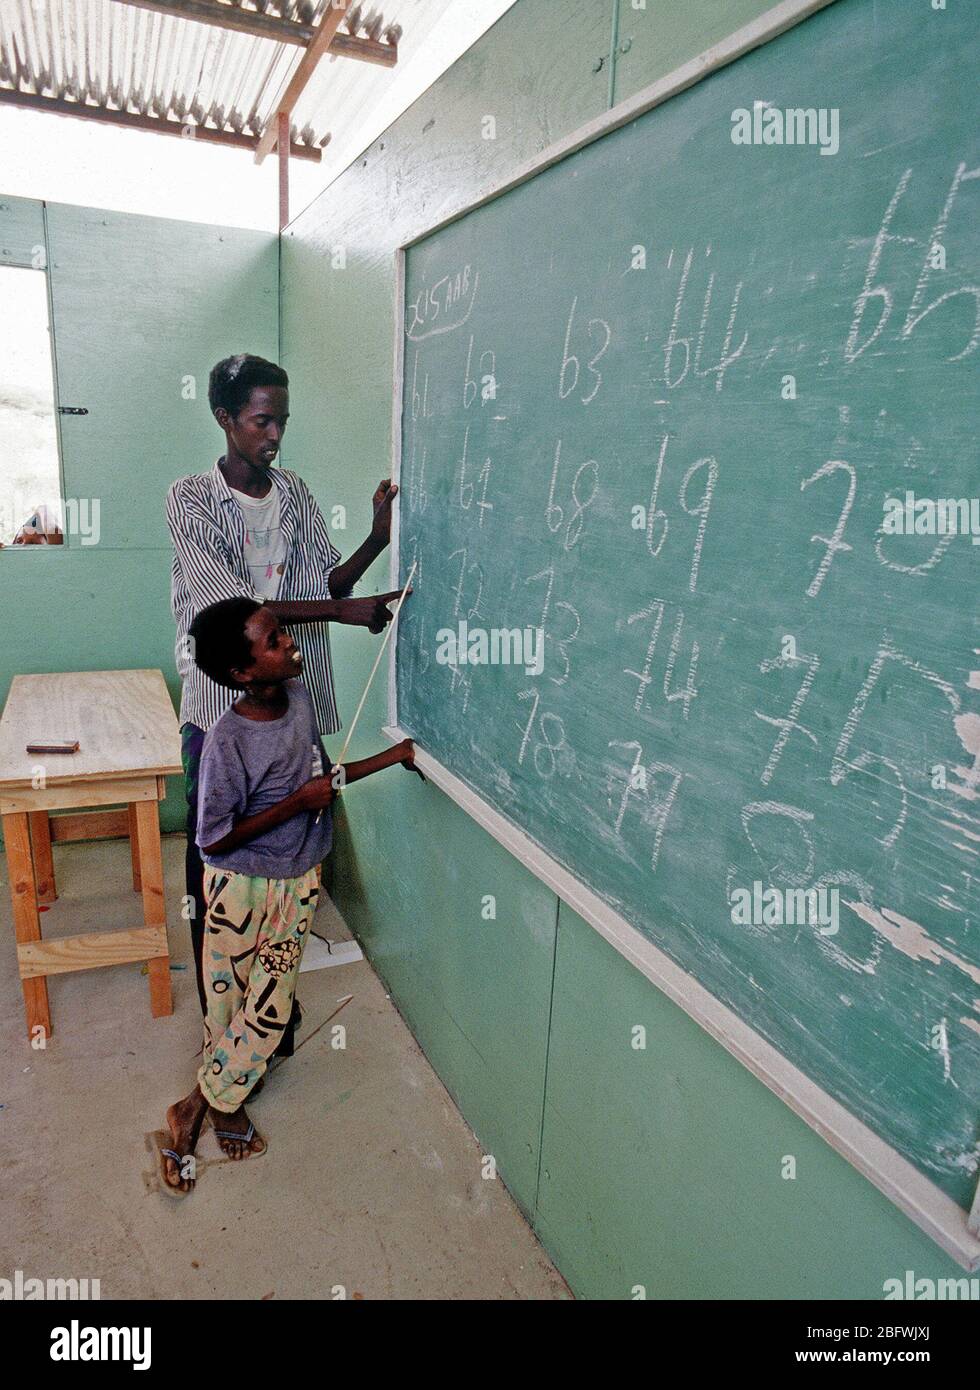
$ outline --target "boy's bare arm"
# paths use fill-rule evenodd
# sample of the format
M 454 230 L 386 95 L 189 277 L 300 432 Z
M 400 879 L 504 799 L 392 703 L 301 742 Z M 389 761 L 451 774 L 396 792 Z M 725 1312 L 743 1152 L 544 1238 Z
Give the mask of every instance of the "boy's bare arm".
M 344 769 L 344 783 L 350 784 L 390 766 L 403 765 L 411 770 L 418 771 L 414 764 L 414 746 L 409 738 L 380 753 L 345 764 Z
M 424 782 L 424 776 L 414 763 L 414 745 L 409 738 L 380 753 L 342 765 L 343 777 L 338 779 L 334 770 L 330 775 L 311 780 L 302 790 L 312 800 L 309 809 L 322 810 L 332 802 L 342 787 L 391 766 L 404 765 L 408 770 L 415 771 Z
M 302 812 L 320 811 L 332 802 L 338 790 L 330 776 L 312 779 L 278 803 L 255 814 L 239 820 L 225 837 L 211 845 L 201 847 L 204 854 L 225 854 L 291 819 Z M 418 772 L 413 760 L 414 748 L 411 740 L 404 741 L 379 754 L 344 765 L 344 783 L 351 783 L 390 766 L 401 765 Z

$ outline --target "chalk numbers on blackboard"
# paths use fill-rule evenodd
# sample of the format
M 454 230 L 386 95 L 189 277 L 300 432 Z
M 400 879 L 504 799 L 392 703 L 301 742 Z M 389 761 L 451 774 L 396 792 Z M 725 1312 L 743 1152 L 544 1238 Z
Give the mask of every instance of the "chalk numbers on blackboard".
M 469 511 L 475 503 L 479 519 L 478 524 L 482 529 L 486 513 L 493 510 L 493 503 L 486 500 L 492 466 L 490 457 L 486 458 L 474 482 L 467 479 L 468 465 L 468 454 L 470 429 L 468 425 L 464 432 L 459 485 L 459 503 L 462 510 Z
M 558 387 L 560 399 L 565 400 L 581 388 L 582 394 L 578 397 L 583 405 L 588 405 L 595 399 L 602 384 L 602 375 L 597 366 L 608 350 L 612 335 L 611 328 L 605 320 L 597 317 L 590 319 L 584 333 L 579 329 L 579 335 L 582 342 L 582 358 L 572 349 L 578 301 L 577 296 L 573 299 L 567 325 Z M 587 352 L 592 354 L 586 361 L 583 369 L 582 359 Z
M 417 639 L 412 641 L 411 648 L 413 655 L 412 659 L 406 662 L 406 688 L 410 693 L 414 688 L 417 677 L 424 677 L 428 670 L 432 658 L 424 645 L 424 629 L 421 622 L 418 626 Z M 421 549 L 417 535 L 413 534 L 402 545 L 405 560 L 402 572 L 402 583 L 415 566 L 412 583 L 413 594 L 417 596 L 423 588 L 423 565 Z M 401 632 L 405 631 L 406 618 L 411 621 L 411 610 L 406 610 L 406 616 L 401 619 L 403 625 Z M 405 640 L 401 635 L 398 640 L 401 647 Z M 404 650 L 408 651 L 408 644 L 405 642 Z
M 476 562 L 468 562 L 468 548 L 464 547 L 453 551 L 448 558 L 449 566 L 458 556 L 460 561 L 458 578 L 453 590 L 453 618 L 471 623 L 476 619 L 478 624 L 482 615 L 480 607 L 485 582 L 483 568 Z M 463 712 L 467 711 L 471 689 L 471 673 L 457 663 L 451 666 L 450 692 L 454 695 L 461 691 Z
M 599 366 L 613 340 L 610 325 L 598 316 L 586 320 L 578 314 L 579 298 L 574 296 L 568 315 L 558 377 L 558 398 L 588 407 L 602 387 L 603 376 Z M 596 500 L 599 483 L 599 462 L 591 457 L 575 465 L 563 466 L 561 438 L 557 439 L 543 516 L 548 534 L 559 539 L 563 550 L 570 553 L 582 538 L 589 509 Z M 517 700 L 531 703 L 529 719 L 518 726 L 521 732 L 517 765 L 522 766 L 529 754 L 535 770 L 543 778 L 570 774 L 576 764 L 575 753 L 568 742 L 564 723 L 558 714 L 540 710 L 541 694 L 539 688 L 519 691 Z M 524 579 L 525 587 L 544 582 L 544 596 L 536 625 L 544 634 L 544 641 L 550 641 L 560 668 L 548 671 L 548 679 L 559 687 L 567 683 L 571 674 L 570 646 L 577 640 L 582 626 L 581 613 L 569 602 L 555 599 L 555 562 Z
M 688 587 L 691 594 L 696 591 L 709 515 L 719 475 L 718 465 L 714 457 L 702 457 L 689 466 L 679 487 L 678 502 L 683 512 L 698 519 L 699 523 L 694 541 Z M 649 552 L 653 558 L 658 558 L 669 533 L 670 524 L 667 512 L 659 507 L 659 496 L 670 435 L 664 434 L 659 450 L 647 515 L 646 541 Z M 691 488 L 696 476 L 703 487 L 699 501 L 692 500 Z
M 693 364 L 695 377 L 706 378 L 714 373 L 716 391 L 721 392 L 726 371 L 744 352 L 749 336 L 744 332 L 737 347 L 732 347 L 743 282 L 737 281 L 730 303 L 729 314 L 718 361 L 714 366 L 701 368 L 702 351 L 709 321 L 716 277 L 714 271 L 708 275 L 701 314 L 700 324 L 692 358 L 692 338 L 678 336 L 678 329 L 694 258 L 694 249 L 690 248 L 687 253 L 680 277 L 671 326 L 664 347 L 664 383 L 669 391 L 681 385 L 687 377 Z M 683 354 L 683 366 L 672 376 L 676 356 L 680 358 L 680 350 Z M 711 249 L 710 245 L 705 248 L 705 258 L 710 257 Z M 668 267 L 674 258 L 672 251 Z
M 420 451 L 418 436 L 420 429 L 424 428 L 424 421 L 432 417 L 433 412 L 429 405 L 429 377 L 426 371 L 419 377 L 420 355 L 417 349 L 414 355 L 410 393 L 410 413 L 413 426 L 411 446 L 408 463 L 408 502 L 410 511 L 424 513 L 428 503 L 428 495 L 425 489 L 425 469 L 427 457 L 427 447 L 423 444 Z
M 700 660 L 700 644 L 691 639 L 686 678 L 681 686 L 674 683 L 680 662 L 686 616 L 684 609 L 656 597 L 649 605 L 626 618 L 626 626 L 651 624 L 642 669 L 624 668 L 624 674 L 639 682 L 632 707 L 638 714 L 647 706 L 649 689 L 654 681 L 654 663 L 667 608 L 671 608 L 671 639 L 662 674 L 663 697 L 668 706 L 680 700 L 684 719 L 689 719 L 692 701 L 699 695 L 695 680 Z M 707 455 L 693 462 L 684 473 L 676 495 L 680 511 L 698 522 L 693 542 L 687 588 L 691 594 L 696 593 L 706 532 L 719 474 L 718 461 Z M 671 530 L 671 517 L 660 502 L 670 435 L 664 434 L 658 451 L 647 516 L 646 537 L 647 550 L 653 559 L 659 559 Z
M 800 653 L 795 655 L 762 660 L 759 670 L 763 674 L 804 663 L 807 668 L 806 673 L 786 718 L 779 718 L 766 715 L 756 709 L 755 716 L 779 730 L 778 735 L 761 776 L 762 785 L 769 786 L 790 736 L 794 730 L 806 736 L 815 747 L 819 747 L 817 737 L 808 729 L 798 722 L 798 717 L 807 698 L 820 665 L 819 656 Z
M 930 282 L 938 269 L 945 269 L 945 261 L 938 263 L 937 252 L 943 249 L 952 212 L 963 183 L 980 178 L 980 168 L 968 169 L 964 162 L 959 162 L 942 207 L 929 236 L 923 241 L 926 251 L 904 322 L 897 335 L 900 341 L 907 341 L 920 323 L 946 302 L 965 296 L 973 297 L 974 315 L 968 338 L 960 351 L 945 360 L 957 361 L 975 351 L 980 344 L 980 287 L 966 284 L 944 292 L 923 307 Z M 851 364 L 879 339 L 890 319 L 895 305 L 895 293 L 886 286 L 877 282 L 880 264 L 887 246 L 913 240 L 888 231 L 899 205 L 906 193 L 913 171 L 910 166 L 901 175 L 874 240 L 868 262 L 863 286 L 854 303 L 854 316 L 844 348 L 844 360 Z M 871 313 L 878 312 L 877 321 L 867 330 L 863 321 L 871 300 L 876 301 Z
M 620 835 L 632 793 L 643 792 L 643 816 L 645 824 L 653 823 L 654 833 L 650 864 L 652 872 L 656 870 L 667 823 L 679 789 L 685 774 L 669 764 L 657 762 L 645 766 L 643 759 L 643 746 L 637 741 L 609 740 L 608 748 L 622 748 L 633 755 L 623 776 L 623 781 L 615 824 L 615 832 Z M 669 784 L 660 795 L 650 795 L 655 790 L 658 776 L 665 778 Z M 610 779 L 610 786 L 614 790 L 614 779 Z
M 493 350 L 487 349 L 481 351 L 476 362 L 476 375 L 470 376 L 474 366 L 474 352 L 475 336 L 470 335 L 464 376 L 463 397 L 464 410 L 468 410 L 478 398 L 484 404 L 496 399 L 497 382 L 496 371 L 496 356 Z
M 551 636 L 563 663 L 561 675 L 550 674 L 548 678 L 559 686 L 567 682 L 570 671 L 570 660 L 567 648 L 577 637 L 581 628 L 581 616 L 572 604 L 562 600 L 552 603 L 554 584 L 554 564 L 525 579 L 525 586 L 541 580 L 546 580 L 545 594 L 539 620 L 535 625 L 545 634 L 544 640 Z M 561 625 L 571 627 L 570 631 L 559 637 L 548 631 L 552 612 L 562 615 Z
M 566 776 L 574 764 L 574 754 L 566 739 L 564 724 L 560 717 L 552 713 L 539 714 L 540 692 L 534 689 L 526 689 L 518 693 L 519 701 L 531 701 L 531 713 L 523 732 L 518 758 L 518 766 L 523 763 L 531 742 L 532 733 L 537 723 L 539 741 L 533 745 L 533 764 L 541 777 L 548 780 L 558 771 Z
M 419 377 L 419 362 L 420 354 L 417 349 L 414 355 L 412 381 L 410 393 L 411 407 L 411 417 L 413 424 L 417 424 L 420 419 L 428 418 L 430 414 L 428 406 L 428 388 L 429 380 L 428 373 L 424 374 L 420 384 Z
M 545 514 L 547 528 L 553 533 L 561 532 L 564 525 L 563 546 L 570 551 L 581 537 L 585 511 L 595 501 L 598 485 L 598 462 L 593 459 L 587 460 L 578 467 L 571 482 L 570 501 L 562 505 L 555 500 L 561 461 L 562 442 L 560 438 L 557 442 Z
M 801 484 L 801 492 L 822 478 L 831 476 L 837 472 L 844 472 L 849 480 L 845 499 L 832 536 L 828 537 L 817 535 L 811 536 L 811 543 L 819 543 L 826 547 L 814 576 L 806 591 L 807 597 L 814 598 L 818 595 L 835 556 L 839 552 L 849 552 L 853 547 L 843 541 L 843 534 L 853 506 L 857 486 L 856 471 L 852 465 L 842 460 L 829 460 Z
M 681 700 L 684 720 L 689 718 L 691 701 L 699 694 L 694 683 L 700 657 L 700 647 L 696 641 L 692 641 L 686 681 L 683 687 L 675 689 L 673 682 L 681 647 L 685 619 L 684 610 L 677 608 L 670 645 L 664 668 L 662 688 L 665 700 L 669 704 Z M 654 618 L 643 667 L 640 672 L 625 668 L 624 674 L 636 678 L 639 684 L 634 703 L 634 710 L 640 713 L 646 701 L 647 690 L 653 681 L 652 668 L 666 608 L 665 602 L 658 599 L 626 620 L 628 625 Z

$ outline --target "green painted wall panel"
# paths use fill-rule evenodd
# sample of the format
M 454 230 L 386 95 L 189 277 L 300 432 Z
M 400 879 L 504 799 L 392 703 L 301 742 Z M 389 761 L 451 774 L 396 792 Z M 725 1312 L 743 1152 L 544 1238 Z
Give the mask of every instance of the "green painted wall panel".
M 956 1278 L 964 1272 L 756 1078 L 629 964 L 580 917 L 562 904 L 559 920 L 537 1228 L 543 1241 L 578 1295 L 591 1298 L 631 1298 L 634 1285 L 644 1285 L 647 1298 L 796 1299 L 882 1299 L 884 1281 L 914 1269 L 917 1277 Z M 646 1049 L 633 1049 L 633 1030 L 639 1024 L 646 1030 Z M 781 1176 L 785 1157 L 795 1157 L 796 1178 Z
M 617 0 L 619 6 L 615 60 L 615 102 L 624 101 L 642 88 L 658 80 L 773 7 L 776 0 L 702 0 L 699 4 L 682 0 L 646 0 L 643 8 L 636 8 L 633 0 Z
M 62 417 L 63 478 L 67 497 L 100 498 L 101 548 L 168 546 L 164 505 L 167 488 L 176 477 L 207 469 L 223 450 L 223 438 L 207 408 L 207 379 L 211 366 L 222 357 L 245 350 L 275 359 L 278 351 L 278 257 L 275 239 L 266 234 L 48 204 L 49 257 L 60 404 L 88 408 L 88 415 Z
M 388 272 L 391 247 L 490 189 L 504 174 L 606 109 L 608 94 L 605 72 L 593 72 L 598 57 L 609 51 L 611 0 L 560 0 L 520 0 L 385 132 L 314 203 L 294 220 L 284 238 L 283 280 L 287 292 L 293 282 L 289 245 L 297 241 L 320 256 L 349 233 L 348 260 Z M 485 123 L 486 116 L 494 117 L 494 134 Z
M 39 201 L 10 196 L 0 195 L 0 264 L 41 269 L 45 252 L 44 205 Z

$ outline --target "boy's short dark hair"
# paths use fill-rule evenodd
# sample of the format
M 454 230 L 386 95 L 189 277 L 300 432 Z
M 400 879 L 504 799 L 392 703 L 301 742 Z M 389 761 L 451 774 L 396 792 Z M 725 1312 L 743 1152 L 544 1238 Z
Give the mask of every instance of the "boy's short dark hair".
M 255 387 L 270 386 L 288 388 L 289 382 L 287 373 L 280 366 L 260 357 L 249 354 L 241 354 L 223 359 L 212 368 L 209 378 L 208 397 L 212 414 L 221 406 L 233 417 L 237 416 L 249 400 L 251 392 Z
M 253 660 L 251 644 L 245 633 L 245 627 L 249 619 L 262 605 L 256 600 L 244 597 L 235 597 L 212 604 L 196 615 L 188 630 L 194 661 L 207 677 L 221 685 L 237 691 L 243 688 L 230 676 L 232 669 L 249 667 Z

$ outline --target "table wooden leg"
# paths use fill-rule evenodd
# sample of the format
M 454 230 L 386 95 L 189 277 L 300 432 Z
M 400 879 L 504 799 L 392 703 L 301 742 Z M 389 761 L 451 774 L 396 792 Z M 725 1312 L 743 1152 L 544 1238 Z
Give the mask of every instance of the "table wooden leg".
M 166 925 L 166 914 L 158 808 L 158 803 L 154 801 L 135 802 L 140 873 L 145 925 Z M 154 1017 L 170 1015 L 173 1011 L 169 955 L 150 958 L 147 962 L 151 1001 L 151 1012 Z
M 39 941 L 41 937 L 35 869 L 31 849 L 30 812 L 7 813 L 2 817 L 13 911 L 15 937 L 18 944 Z M 50 1038 L 52 1030 L 46 979 L 41 976 L 22 980 L 29 1040 L 34 1041 L 39 1035 L 37 1030 L 42 1029 L 45 1036 Z
M 29 817 L 31 844 L 38 900 L 42 904 L 49 904 L 58 900 L 53 861 L 49 814 L 44 810 L 28 813 Z
M 133 889 L 137 892 L 142 892 L 140 861 L 139 834 L 139 824 L 137 814 L 137 807 L 140 803 L 130 803 L 128 807 L 129 833 L 131 854 Z

